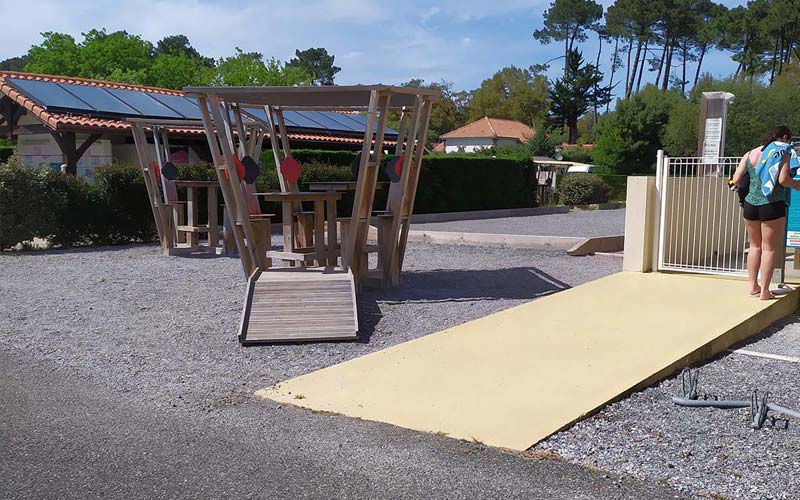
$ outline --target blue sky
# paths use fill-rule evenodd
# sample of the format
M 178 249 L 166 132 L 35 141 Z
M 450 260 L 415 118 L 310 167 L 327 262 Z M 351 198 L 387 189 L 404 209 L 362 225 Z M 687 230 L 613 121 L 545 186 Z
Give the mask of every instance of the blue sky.
M 31 45 L 41 42 L 40 31 L 68 32 L 80 39 L 80 33 L 96 27 L 105 27 L 110 31 L 123 29 L 152 41 L 171 34 L 184 33 L 201 53 L 215 57 L 233 54 L 235 46 L 287 61 L 297 48 L 324 47 L 336 56 L 336 64 L 343 68 L 336 78 L 338 84 L 375 83 L 396 84 L 416 77 L 429 81 L 450 80 L 457 89 L 473 89 L 500 68 L 510 65 L 525 67 L 562 55 L 562 44 L 541 45 L 532 38 L 532 32 L 543 24 L 542 14 L 551 0 L 406 0 L 402 1 L 354 0 L 259 1 L 245 0 L 89 0 L 20 2 L 16 0 L 0 0 L 0 12 L 13 14 L 0 18 L 0 33 L 4 34 L 0 50 L 0 59 L 25 53 Z M 714 52 L 707 59 L 703 69 L 716 75 L 729 75 L 736 69 L 728 53 Z M 597 39 L 593 36 L 581 47 L 587 59 L 595 60 Z M 613 46 L 604 45 L 601 66 L 606 70 Z M 743 5 L 745 1 L 722 1 L 728 6 Z M 606 7 L 611 0 L 601 0 Z

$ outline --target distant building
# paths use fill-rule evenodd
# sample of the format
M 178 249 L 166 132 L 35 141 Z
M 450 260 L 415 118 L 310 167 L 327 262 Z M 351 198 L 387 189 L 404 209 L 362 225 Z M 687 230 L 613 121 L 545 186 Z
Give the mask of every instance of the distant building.
M 448 153 L 468 153 L 494 146 L 511 146 L 523 143 L 536 134 L 535 130 L 521 122 L 509 120 L 485 117 L 441 136 L 442 143 L 433 149 Z

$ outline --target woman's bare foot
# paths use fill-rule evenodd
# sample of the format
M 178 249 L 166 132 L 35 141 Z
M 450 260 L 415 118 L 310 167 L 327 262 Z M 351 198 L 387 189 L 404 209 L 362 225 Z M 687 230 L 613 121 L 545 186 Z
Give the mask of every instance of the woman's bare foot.
M 761 293 L 761 288 L 758 286 L 754 286 L 756 287 L 751 286 L 749 294 L 751 297 L 755 297 L 760 295 Z
M 772 294 L 769 290 L 766 290 L 760 294 L 760 300 L 772 300 L 776 299 L 776 296 Z

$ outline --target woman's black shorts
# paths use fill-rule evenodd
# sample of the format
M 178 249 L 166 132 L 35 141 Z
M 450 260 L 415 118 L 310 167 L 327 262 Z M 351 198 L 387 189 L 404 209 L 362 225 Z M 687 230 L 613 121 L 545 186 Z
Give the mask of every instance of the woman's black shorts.
M 775 220 L 786 216 L 786 203 L 782 201 L 779 201 L 763 205 L 755 206 L 747 202 L 744 203 L 743 208 L 743 217 L 748 220 L 765 222 Z

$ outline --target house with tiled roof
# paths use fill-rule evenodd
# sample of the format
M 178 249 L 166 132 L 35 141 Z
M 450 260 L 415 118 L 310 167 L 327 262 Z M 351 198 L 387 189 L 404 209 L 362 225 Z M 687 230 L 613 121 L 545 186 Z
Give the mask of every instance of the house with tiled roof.
M 210 160 L 210 153 L 202 125 L 200 110 L 196 101 L 175 90 L 79 78 L 8 71 L 0 71 L 0 136 L 16 139 L 18 153 L 23 163 L 30 166 L 48 164 L 57 170 L 64 164 L 68 172 L 91 179 L 95 167 L 114 163 L 135 164 L 136 154 L 128 118 L 160 118 L 197 121 L 197 128 L 170 129 L 170 147 L 173 151 L 173 161 L 193 163 Z M 287 134 L 291 145 L 296 148 L 333 149 L 361 149 L 366 119 L 360 115 L 347 115 L 337 112 L 315 111 L 288 111 L 286 117 Z M 243 110 L 249 120 L 263 120 L 264 110 Z M 397 138 L 397 132 L 387 128 L 385 144 L 392 145 Z
M 438 151 L 449 153 L 459 152 L 468 153 L 494 146 L 511 146 L 523 143 L 535 135 L 535 130 L 521 122 L 503 119 L 484 117 L 478 120 L 450 132 L 443 134 L 440 138 L 442 142 L 437 147 Z

